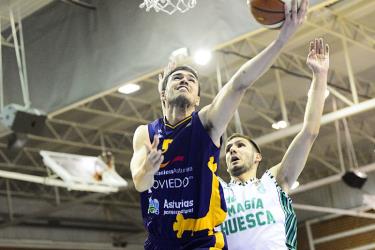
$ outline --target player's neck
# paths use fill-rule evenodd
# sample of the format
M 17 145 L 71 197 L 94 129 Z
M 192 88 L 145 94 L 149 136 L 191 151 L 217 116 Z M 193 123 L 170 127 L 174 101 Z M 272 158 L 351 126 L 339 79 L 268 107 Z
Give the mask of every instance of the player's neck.
M 231 179 L 237 182 L 241 182 L 243 183 L 248 181 L 254 178 L 256 178 L 256 176 L 257 168 L 250 168 L 252 169 L 248 169 L 250 170 L 244 173 L 239 176 L 235 177 L 234 176 L 230 177 L 233 178 Z
M 195 108 L 193 107 L 184 107 L 170 106 L 165 108 L 165 115 L 167 120 L 169 124 L 174 125 L 176 124 L 185 118 L 191 115 L 195 110 Z

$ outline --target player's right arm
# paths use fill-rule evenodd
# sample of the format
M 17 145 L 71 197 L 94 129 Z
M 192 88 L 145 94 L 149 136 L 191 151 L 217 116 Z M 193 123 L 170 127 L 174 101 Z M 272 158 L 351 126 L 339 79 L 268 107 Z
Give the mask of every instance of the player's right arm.
M 154 175 L 159 169 L 162 162 L 164 158 L 161 151 L 157 149 L 159 141 L 158 137 L 155 135 L 152 145 L 149 138 L 149 134 L 148 130 L 147 125 L 140 125 L 136 130 L 134 134 L 133 141 L 133 148 L 134 152 L 130 163 L 130 167 L 135 188 L 138 192 L 142 192 L 147 190 L 151 188 L 153 184 L 154 180 Z
M 222 88 L 211 103 L 199 111 L 199 117 L 209 134 L 214 143 L 219 146 L 221 137 L 224 133 L 226 129 L 248 88 L 252 86 L 258 78 L 262 76 L 272 65 L 287 42 L 303 22 L 307 11 L 309 0 L 303 0 L 300 9 L 297 8 L 297 0 L 292 0 L 292 8 L 290 13 L 287 4 L 284 8 L 286 19 L 277 39 L 256 56 L 243 64 L 240 68 Z

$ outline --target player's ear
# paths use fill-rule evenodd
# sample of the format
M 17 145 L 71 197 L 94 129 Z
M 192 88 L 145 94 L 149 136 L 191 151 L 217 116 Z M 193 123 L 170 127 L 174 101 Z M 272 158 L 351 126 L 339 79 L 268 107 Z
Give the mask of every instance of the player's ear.
M 262 155 L 260 153 L 256 153 L 255 156 L 255 162 L 257 163 L 262 161 Z
M 165 90 L 161 90 L 160 93 L 160 98 L 162 102 L 165 101 Z
M 195 101 L 195 106 L 199 106 L 200 102 L 200 96 L 198 96 L 196 102 Z

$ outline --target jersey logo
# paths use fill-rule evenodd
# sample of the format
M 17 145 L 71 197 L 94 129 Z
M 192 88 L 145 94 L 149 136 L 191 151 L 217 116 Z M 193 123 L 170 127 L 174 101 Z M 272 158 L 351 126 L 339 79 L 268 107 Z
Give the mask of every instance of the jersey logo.
M 175 163 L 173 162 L 184 161 L 184 156 L 175 156 L 177 157 L 173 158 L 173 160 L 165 162 L 165 163 L 160 164 L 160 169 L 164 168 L 170 164 Z
M 262 194 L 265 194 L 266 192 L 266 190 L 263 184 L 264 183 L 260 183 L 257 187 L 258 192 Z
M 161 139 L 163 138 L 162 130 L 160 129 L 158 129 L 157 135 L 158 133 L 158 138 Z
M 159 215 L 159 201 L 156 199 L 152 199 L 150 196 L 149 200 L 149 204 L 148 211 L 149 214 L 154 214 Z
M 163 139 L 162 149 L 162 153 L 168 152 L 167 151 L 168 149 L 170 144 L 173 142 L 173 139 L 165 139 L 164 141 Z
M 173 139 L 165 139 L 164 141 L 163 139 L 162 148 L 161 147 L 163 155 L 165 153 L 166 153 L 169 148 L 169 146 L 173 141 Z M 164 168 L 170 164 L 177 161 L 182 161 L 184 160 L 184 156 L 176 156 L 173 160 L 165 162 L 165 163 L 160 164 L 160 168 Z

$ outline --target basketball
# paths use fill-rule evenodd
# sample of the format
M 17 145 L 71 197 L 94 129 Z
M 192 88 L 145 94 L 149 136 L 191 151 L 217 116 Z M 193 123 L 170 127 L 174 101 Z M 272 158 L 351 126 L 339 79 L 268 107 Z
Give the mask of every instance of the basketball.
M 284 9 L 284 4 L 285 2 L 291 11 L 291 7 L 292 1 L 290 0 L 248 0 L 248 4 L 251 12 L 256 21 L 261 24 L 268 28 L 280 28 L 283 23 L 285 18 Z M 297 5 L 299 8 L 301 0 L 297 0 Z

